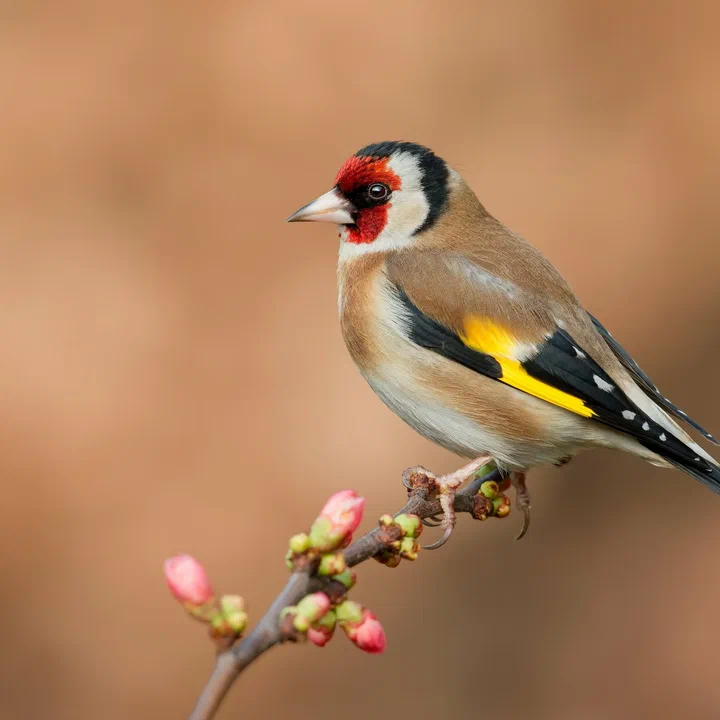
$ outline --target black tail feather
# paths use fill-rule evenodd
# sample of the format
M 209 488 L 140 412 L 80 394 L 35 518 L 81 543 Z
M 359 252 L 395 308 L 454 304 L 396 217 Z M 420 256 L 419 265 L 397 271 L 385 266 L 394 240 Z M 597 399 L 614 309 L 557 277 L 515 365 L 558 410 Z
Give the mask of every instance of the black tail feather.
M 704 471 L 697 468 L 686 463 L 669 458 L 666 458 L 673 466 L 691 476 L 712 490 L 716 493 L 720 494 L 720 468 L 709 463 L 708 469 Z

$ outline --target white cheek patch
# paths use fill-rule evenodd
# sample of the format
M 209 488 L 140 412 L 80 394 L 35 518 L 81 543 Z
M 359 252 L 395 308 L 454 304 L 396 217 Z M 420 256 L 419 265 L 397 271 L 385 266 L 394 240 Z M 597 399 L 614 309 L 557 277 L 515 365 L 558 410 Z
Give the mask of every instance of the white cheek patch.
M 388 168 L 401 179 L 401 189 L 397 193 L 403 192 L 422 191 L 422 174 L 418 160 L 414 155 L 406 152 L 399 152 L 390 157 L 387 164 Z
M 401 180 L 401 189 L 392 193 L 388 215 L 388 221 L 383 233 L 398 234 L 410 236 L 423 224 L 429 213 L 429 206 L 422 188 L 422 174 L 418 160 L 415 156 L 408 153 L 398 153 L 390 158 L 388 166 Z
M 412 237 L 416 230 L 421 227 L 428 215 L 429 208 L 422 191 L 415 192 L 410 196 L 402 190 L 393 195 L 388 212 L 387 224 L 382 233 L 399 234 L 405 237 Z

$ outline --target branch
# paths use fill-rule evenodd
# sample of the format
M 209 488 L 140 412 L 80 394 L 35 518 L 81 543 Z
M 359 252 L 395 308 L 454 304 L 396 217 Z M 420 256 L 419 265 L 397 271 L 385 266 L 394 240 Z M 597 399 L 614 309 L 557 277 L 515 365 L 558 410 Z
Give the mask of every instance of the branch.
M 239 675 L 265 652 L 279 643 L 298 640 L 298 636 L 282 617 L 283 609 L 297 605 L 308 594 L 321 590 L 331 598 L 340 599 L 347 593 L 347 587 L 334 579 L 317 575 L 317 561 L 297 564 L 284 588 L 276 598 L 256 627 L 244 638 L 230 648 L 220 642 L 221 651 L 217 656 L 215 669 L 204 687 L 189 720 L 212 720 L 222 701 Z M 404 507 L 393 516 L 415 515 L 423 520 L 434 517 L 442 512 L 432 475 L 417 467 L 403 473 L 403 482 L 408 489 L 408 499 Z M 507 499 L 499 491 L 496 481 L 499 477 L 498 471 L 494 470 L 489 474 L 478 476 L 454 497 L 454 506 L 456 513 L 468 513 L 479 520 L 494 514 L 501 518 L 508 513 L 493 513 L 493 502 L 479 492 L 484 483 L 493 483 L 496 495 L 507 508 Z M 351 567 L 387 552 L 392 543 L 398 539 L 395 525 L 388 525 L 381 522 L 379 526 L 349 545 L 343 552 L 345 563 Z

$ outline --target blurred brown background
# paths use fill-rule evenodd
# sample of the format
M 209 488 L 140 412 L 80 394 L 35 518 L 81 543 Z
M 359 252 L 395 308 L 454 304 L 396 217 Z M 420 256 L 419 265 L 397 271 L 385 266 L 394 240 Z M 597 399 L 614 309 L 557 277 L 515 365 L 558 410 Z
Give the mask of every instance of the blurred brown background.
M 350 486 L 368 496 L 368 520 L 401 504 L 400 470 L 413 463 L 448 471 L 459 461 L 415 435 L 374 397 L 346 356 L 336 320 L 334 232 L 329 227 L 284 225 L 285 216 L 328 188 L 344 159 L 366 142 L 402 138 L 429 144 L 464 174 L 491 211 L 544 250 L 668 395 L 717 433 L 720 237 L 717 194 L 720 177 L 718 3 L 616 1 L 316 2 L 23 1 L 0 4 L 0 442 L 4 491 L 0 513 L 0 717 L 73 719 L 184 718 L 212 665 L 211 647 L 170 598 L 160 572 L 164 557 L 183 550 L 205 559 L 218 588 L 244 594 L 256 619 L 286 578 L 283 555 L 288 534 L 305 528 L 330 491 Z M 526 541 L 513 542 L 521 519 L 479 524 L 465 520 L 449 546 L 392 572 L 374 563 L 363 567 L 356 597 L 368 603 L 386 624 L 390 648 L 380 659 L 364 656 L 345 642 L 275 651 L 252 668 L 224 706 L 221 718 L 348 718 L 387 717 L 599 720 L 646 717 L 718 718 L 720 499 L 684 476 L 609 453 L 583 456 L 564 469 L 534 473 L 534 524 Z

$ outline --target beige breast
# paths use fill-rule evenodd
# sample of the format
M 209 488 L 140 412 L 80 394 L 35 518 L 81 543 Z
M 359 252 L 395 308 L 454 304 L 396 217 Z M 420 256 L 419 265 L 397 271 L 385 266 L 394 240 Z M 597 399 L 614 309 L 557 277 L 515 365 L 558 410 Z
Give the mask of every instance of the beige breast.
M 376 329 L 377 293 L 378 284 L 384 274 L 387 253 L 369 253 L 349 261 L 338 263 L 338 305 L 342 334 L 351 356 L 364 376 L 379 362 L 382 350 L 375 340 Z

